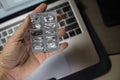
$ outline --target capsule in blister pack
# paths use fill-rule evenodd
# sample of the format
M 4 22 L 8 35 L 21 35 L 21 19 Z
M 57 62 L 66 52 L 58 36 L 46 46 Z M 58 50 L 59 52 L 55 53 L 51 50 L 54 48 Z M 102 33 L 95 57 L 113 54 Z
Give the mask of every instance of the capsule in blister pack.
M 44 13 L 32 14 L 30 15 L 31 19 L 31 23 L 30 32 L 30 36 L 32 51 L 35 52 L 46 52 L 55 50 L 59 49 L 59 43 L 58 28 L 57 17 L 55 12 L 48 12 Z

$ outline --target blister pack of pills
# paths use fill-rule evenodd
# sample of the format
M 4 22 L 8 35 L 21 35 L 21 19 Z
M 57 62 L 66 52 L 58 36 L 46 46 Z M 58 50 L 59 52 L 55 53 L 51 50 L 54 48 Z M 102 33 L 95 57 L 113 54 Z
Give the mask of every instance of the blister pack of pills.
M 59 49 L 59 43 L 58 28 L 57 17 L 55 12 L 46 12 L 44 13 L 32 14 L 30 15 L 31 19 L 30 35 L 31 46 L 32 48 L 32 52 L 45 52 L 57 50 Z

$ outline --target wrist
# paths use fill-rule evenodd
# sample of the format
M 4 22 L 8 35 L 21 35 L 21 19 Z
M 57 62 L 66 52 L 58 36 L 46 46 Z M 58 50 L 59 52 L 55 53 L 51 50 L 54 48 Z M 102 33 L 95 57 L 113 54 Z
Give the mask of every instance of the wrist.
M 6 78 L 5 72 L 3 68 L 1 66 L 0 69 L 0 80 L 5 80 Z
M 16 80 L 5 70 L 7 69 L 5 69 L 0 66 L 0 80 Z
M 7 71 L 9 70 L 5 69 L 0 63 L 0 80 L 14 80 L 12 76 L 10 74 L 9 75 Z M 2 62 L 1 58 L 0 57 L 0 62 Z M 0 56 L 1 56 L 1 55 L 0 54 Z

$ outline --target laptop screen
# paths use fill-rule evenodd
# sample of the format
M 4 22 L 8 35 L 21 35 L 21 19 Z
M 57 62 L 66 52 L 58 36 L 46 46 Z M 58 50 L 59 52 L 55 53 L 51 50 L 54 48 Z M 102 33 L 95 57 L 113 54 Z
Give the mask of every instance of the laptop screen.
M 0 0 L 0 19 L 1 19 L 15 13 L 20 11 L 24 9 L 34 5 L 40 3 L 44 1 L 47 1 L 45 0 Z

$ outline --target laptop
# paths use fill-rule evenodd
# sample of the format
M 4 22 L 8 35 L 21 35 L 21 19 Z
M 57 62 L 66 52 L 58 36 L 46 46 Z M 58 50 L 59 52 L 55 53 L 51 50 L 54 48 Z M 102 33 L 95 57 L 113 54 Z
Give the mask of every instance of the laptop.
M 75 73 L 86 69 L 99 63 L 100 63 L 100 59 L 92 40 L 89 34 L 86 26 L 84 22 L 76 4 L 76 0 L 19 0 L 17 1 L 13 0 L 12 4 L 10 1 L 11 0 L 0 0 L 1 1 L 0 6 L 0 50 L 1 52 L 4 46 L 4 45 L 9 37 L 11 37 L 13 33 L 14 33 L 18 26 L 24 19 L 28 14 L 30 14 L 33 9 L 39 4 L 45 1 L 46 2 L 48 3 L 48 7 L 46 11 L 55 11 L 58 13 L 62 14 L 63 18 L 59 23 L 59 27 L 64 27 L 66 31 L 66 34 L 62 37 L 60 39 L 60 43 L 63 42 L 68 42 L 69 45 L 67 49 L 62 52 L 60 53 L 62 54 L 55 55 L 50 58 L 43 63 L 43 65 L 41 65 L 43 71 L 40 73 L 39 74 L 39 75 L 43 75 L 44 78 L 40 79 L 43 80 L 47 80 L 52 78 L 59 79 L 60 79 Z M 29 77 L 25 80 L 38 80 L 38 79 L 31 75 L 33 77 Z M 49 76 L 52 73 L 54 73 L 53 75 Z M 49 71 L 49 75 L 46 73 Z M 59 68 L 63 68 L 61 69 L 59 71 Z M 52 70 L 51 73 L 49 70 Z M 52 65 L 49 67 L 47 66 Z M 42 74 L 45 73 L 44 75 Z M 48 75 L 49 77 L 46 76 Z M 15 2 L 15 6 L 14 4 Z M 59 62 L 59 66 L 58 64 Z M 37 77 L 39 77 L 38 75 Z M 53 68 L 55 69 L 52 69 Z

